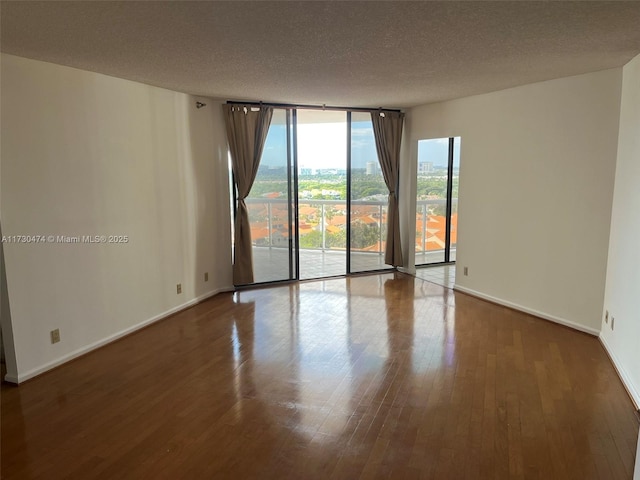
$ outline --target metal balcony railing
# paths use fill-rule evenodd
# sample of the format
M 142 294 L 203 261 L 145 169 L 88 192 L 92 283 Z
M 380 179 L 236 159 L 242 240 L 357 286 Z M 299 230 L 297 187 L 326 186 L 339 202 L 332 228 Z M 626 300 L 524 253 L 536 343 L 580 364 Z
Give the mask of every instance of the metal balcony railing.
M 253 239 L 254 246 L 258 246 L 278 248 L 288 248 L 288 200 L 278 198 L 247 198 L 245 201 L 249 210 L 250 221 L 253 228 L 266 228 L 266 234 Z M 305 250 L 342 250 L 346 247 L 335 246 L 329 245 L 327 227 L 332 226 L 346 230 L 346 202 L 342 200 L 299 199 L 298 204 L 299 212 L 298 216 L 300 225 L 310 225 L 314 231 L 321 231 L 321 238 L 317 247 L 300 247 Z M 363 200 L 352 200 L 351 205 L 352 215 L 359 219 L 370 217 L 374 222 L 369 221 L 367 225 L 376 225 L 378 233 L 376 242 L 364 248 L 352 248 L 352 250 L 366 253 L 379 254 L 384 253 L 383 246 L 386 239 L 386 223 L 387 201 Z M 439 250 L 427 247 L 427 222 L 433 211 L 439 207 L 443 210 L 446 206 L 446 199 L 417 200 L 416 213 L 417 236 L 416 253 Z M 345 223 L 332 222 L 333 218 L 343 216 Z M 315 213 L 302 213 L 306 207 L 315 209 Z M 454 198 L 453 202 L 454 212 L 458 199 Z
M 416 242 L 416 253 L 420 253 L 430 251 L 435 251 L 439 249 L 427 249 L 427 227 L 429 212 L 429 207 L 441 207 L 443 210 L 446 209 L 446 199 L 434 199 L 432 200 L 418 200 L 416 210 L 416 226 L 421 225 L 420 240 L 420 248 L 418 248 L 418 242 Z M 452 211 L 457 211 L 458 198 L 452 198 Z M 453 226 L 457 229 L 457 224 Z M 416 231 L 416 235 L 418 236 L 418 231 Z M 454 246 L 452 241 L 452 247 Z

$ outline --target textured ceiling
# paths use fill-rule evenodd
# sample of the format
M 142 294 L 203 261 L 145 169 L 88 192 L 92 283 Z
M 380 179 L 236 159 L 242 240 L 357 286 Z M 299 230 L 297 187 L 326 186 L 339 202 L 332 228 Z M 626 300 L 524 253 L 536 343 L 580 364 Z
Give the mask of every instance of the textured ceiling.
M 1 1 L 1 50 L 6 53 L 56 63 L 194 94 L 224 99 L 357 106 L 405 107 L 503 89 L 518 85 L 620 66 L 640 52 L 640 2 L 395 2 L 206 2 L 95 2 L 23 2 Z

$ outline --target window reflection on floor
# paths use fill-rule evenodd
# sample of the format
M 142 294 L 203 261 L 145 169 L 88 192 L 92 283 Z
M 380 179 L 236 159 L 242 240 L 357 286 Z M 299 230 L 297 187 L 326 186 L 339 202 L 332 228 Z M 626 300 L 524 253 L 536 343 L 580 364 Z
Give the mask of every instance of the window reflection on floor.
M 456 268 L 454 263 L 449 265 L 423 267 L 417 267 L 415 276 L 419 278 L 448 288 L 453 289 L 455 284 L 455 280 Z

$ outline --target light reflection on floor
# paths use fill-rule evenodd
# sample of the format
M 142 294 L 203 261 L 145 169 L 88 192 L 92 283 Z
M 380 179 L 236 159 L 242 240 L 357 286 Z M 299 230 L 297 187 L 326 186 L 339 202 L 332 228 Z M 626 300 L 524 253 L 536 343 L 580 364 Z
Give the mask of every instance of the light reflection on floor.
M 351 418 L 372 402 L 385 401 L 386 396 L 398 394 L 387 390 L 396 375 L 423 375 L 436 371 L 443 364 L 450 365 L 455 349 L 448 338 L 451 333 L 447 311 L 454 298 L 449 291 L 438 286 L 398 272 L 361 278 L 342 278 L 308 282 L 281 287 L 289 292 L 281 306 L 271 290 L 266 301 L 263 290 L 249 290 L 236 293 L 237 302 L 256 305 L 253 350 L 255 365 L 251 368 L 255 389 L 273 405 L 294 410 L 296 421 L 289 426 L 314 441 L 328 441 L 343 430 Z M 248 365 L 242 364 L 239 369 L 240 376 L 246 373 Z
M 416 268 L 416 277 L 448 288 L 453 289 L 455 284 L 456 268 L 456 264 L 448 264 L 446 265 L 422 266 Z

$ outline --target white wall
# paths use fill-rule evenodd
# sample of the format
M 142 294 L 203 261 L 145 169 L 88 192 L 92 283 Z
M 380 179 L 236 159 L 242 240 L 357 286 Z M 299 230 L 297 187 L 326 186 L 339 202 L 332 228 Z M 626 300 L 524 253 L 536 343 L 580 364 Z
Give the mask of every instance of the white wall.
M 5 244 L 4 248 L 17 371 L 8 373 L 7 380 L 19 382 L 196 300 L 232 287 L 226 138 L 220 105 L 206 99 L 207 108 L 195 109 L 195 97 L 93 73 L 2 54 L 2 142 L 2 175 L 1 180 L 2 228 L 4 235 L 128 235 L 128 244 Z M 51 345 L 49 331 L 59 327 L 62 342 Z M 182 283 L 183 294 L 176 294 L 176 283 Z M 209 272 L 209 282 L 204 282 L 204 272 Z
M 622 93 L 616 174 L 608 255 L 608 263 L 602 325 L 601 339 L 607 348 L 636 403 L 640 407 L 640 56 L 637 56 L 623 68 Z M 607 309 L 615 320 L 614 329 L 611 329 L 611 320 L 605 324 L 604 313 Z
M 533 84 L 488 94 L 414 108 L 408 112 L 409 157 L 403 160 L 415 173 L 418 139 L 462 136 L 456 281 L 457 288 L 595 334 L 599 332 L 603 299 L 618 130 L 622 69 L 613 69 L 594 73 Z M 404 215 L 411 217 L 408 205 L 416 199 L 405 199 Z M 469 276 L 463 276 L 463 266 L 469 267 Z

